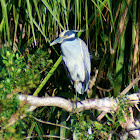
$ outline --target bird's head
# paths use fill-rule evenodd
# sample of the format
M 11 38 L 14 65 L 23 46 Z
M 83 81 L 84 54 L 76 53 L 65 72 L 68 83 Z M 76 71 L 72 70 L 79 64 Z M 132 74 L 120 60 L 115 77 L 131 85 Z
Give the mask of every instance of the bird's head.
M 51 43 L 50 46 L 54 45 L 58 43 L 61 43 L 65 41 L 71 41 L 77 38 L 77 31 L 75 30 L 76 31 L 72 30 L 66 30 L 60 33 L 58 38 Z

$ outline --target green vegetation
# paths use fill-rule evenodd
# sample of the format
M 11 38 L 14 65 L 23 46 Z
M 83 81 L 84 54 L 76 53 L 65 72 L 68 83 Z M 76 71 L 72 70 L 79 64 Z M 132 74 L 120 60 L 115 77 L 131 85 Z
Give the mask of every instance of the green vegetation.
M 20 94 L 37 96 L 41 97 L 56 96 L 62 97 L 70 100 L 75 101 L 74 90 L 69 86 L 70 84 L 69 80 L 66 75 L 61 61 L 62 59 L 59 45 L 52 47 L 49 46 L 50 42 L 56 38 L 61 31 L 66 30 L 84 30 L 84 32 L 79 32 L 78 36 L 84 40 L 87 44 L 91 55 L 92 67 L 91 77 L 95 75 L 95 69 L 98 69 L 98 74 L 94 86 L 90 88 L 92 92 L 87 97 L 87 94 L 79 95 L 78 100 L 83 100 L 87 98 L 119 97 L 121 91 L 127 87 L 140 73 L 140 67 L 139 63 L 140 53 L 139 35 L 140 21 L 140 2 L 137 0 L 119 0 L 115 1 L 109 0 L 39 0 L 28 0 L 24 1 L 18 0 L 1 0 L 0 3 L 0 65 L 0 138 L 7 140 L 23 139 L 25 138 L 30 139 L 30 136 L 43 140 L 45 138 L 54 139 L 54 137 L 58 138 L 71 139 L 74 135 L 80 137 L 82 139 L 106 139 L 109 137 L 109 133 L 113 131 L 112 139 L 116 139 L 119 133 L 125 131 L 120 125 L 119 120 L 125 121 L 124 120 L 122 109 L 129 115 L 127 101 L 120 101 L 118 112 L 107 114 L 100 123 L 97 121 L 97 117 L 101 112 L 97 110 L 84 111 L 76 114 L 71 114 L 57 107 L 39 107 L 34 111 L 26 114 L 26 117 L 21 117 L 25 115 L 26 111 L 29 106 L 26 102 L 22 102 L 18 100 L 17 95 Z M 138 83 L 128 93 L 138 92 Z M 16 122 L 10 125 L 11 119 L 16 117 Z M 89 132 L 91 128 L 92 133 L 90 135 Z M 43 121 L 48 122 L 48 124 L 44 123 Z M 12 94 L 12 97 L 7 97 Z

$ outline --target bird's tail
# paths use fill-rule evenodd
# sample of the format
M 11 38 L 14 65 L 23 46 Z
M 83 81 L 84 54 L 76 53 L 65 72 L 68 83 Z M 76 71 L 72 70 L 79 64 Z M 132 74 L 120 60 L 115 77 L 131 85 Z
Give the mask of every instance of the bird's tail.
M 74 85 L 75 90 L 80 94 L 83 94 L 88 88 L 89 83 L 88 85 L 89 81 L 88 83 L 86 81 L 82 82 L 79 81 L 79 83 L 78 81 L 76 85 Z

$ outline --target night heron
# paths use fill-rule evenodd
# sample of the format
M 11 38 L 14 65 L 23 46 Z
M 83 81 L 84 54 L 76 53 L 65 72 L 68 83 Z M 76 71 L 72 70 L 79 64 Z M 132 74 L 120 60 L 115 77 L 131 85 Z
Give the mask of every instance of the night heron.
M 62 32 L 61 32 L 58 38 L 51 43 L 50 46 L 54 45 L 58 43 L 62 44 L 61 45 L 62 59 L 64 63 L 64 67 L 66 68 L 66 72 L 67 72 L 69 79 L 70 77 L 71 82 L 75 89 L 77 96 L 77 91 L 79 94 L 83 94 L 88 88 L 90 76 L 91 68 L 90 55 L 88 51 L 88 49 L 84 41 L 77 37 L 77 31 L 71 30 L 66 30 Z

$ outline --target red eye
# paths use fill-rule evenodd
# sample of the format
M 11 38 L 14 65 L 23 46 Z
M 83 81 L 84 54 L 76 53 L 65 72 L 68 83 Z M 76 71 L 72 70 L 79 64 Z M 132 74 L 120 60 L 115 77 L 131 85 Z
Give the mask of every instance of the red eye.
M 64 36 L 65 38 L 69 36 L 67 35 Z

